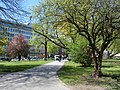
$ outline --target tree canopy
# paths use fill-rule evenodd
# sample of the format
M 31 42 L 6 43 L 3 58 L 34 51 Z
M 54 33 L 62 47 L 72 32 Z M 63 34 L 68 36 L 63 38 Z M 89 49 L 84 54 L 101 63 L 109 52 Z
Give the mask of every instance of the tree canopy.
M 3 53 L 5 49 L 4 47 L 7 45 L 8 41 L 8 39 L 4 36 L 5 35 L 3 34 L 7 32 L 4 30 L 0 30 L 0 53 Z
M 25 39 L 23 35 L 19 34 L 20 35 L 15 36 L 11 42 L 9 42 L 7 49 L 7 53 L 10 58 L 14 58 L 18 56 L 18 59 L 21 60 L 21 56 L 26 57 L 28 56 L 29 52 L 29 45 L 28 45 L 26 40 Z
M 93 58 L 94 66 L 95 70 L 92 76 L 94 77 L 98 77 L 102 75 L 102 71 L 101 70 L 103 53 L 105 49 L 109 47 L 114 40 L 119 38 L 120 36 L 120 16 L 119 12 L 120 8 L 120 1 L 118 0 L 44 0 L 40 5 L 36 6 L 35 11 L 36 12 L 35 15 L 38 19 L 38 21 L 43 23 L 44 26 L 44 22 L 48 17 L 49 19 L 49 24 L 52 28 L 53 32 L 55 33 L 56 31 L 59 32 L 57 35 L 63 36 L 65 39 L 67 35 L 70 38 L 67 37 L 67 41 L 71 41 L 73 35 L 75 40 L 75 36 L 79 35 L 84 37 L 88 42 L 89 49 L 91 50 L 92 60 Z M 38 31 L 35 31 L 38 33 L 42 35 L 52 41 L 54 40 L 50 37 Z M 66 44 L 62 42 L 61 43 L 61 45 L 57 44 L 59 43 L 55 44 L 62 47 L 66 47 Z M 63 41 L 60 39 L 59 39 L 59 41 Z M 55 43 L 57 42 L 52 42 Z
M 3 46 L 7 45 L 7 39 L 5 38 L 1 38 L 0 41 L 0 52 L 1 54 L 4 50 Z

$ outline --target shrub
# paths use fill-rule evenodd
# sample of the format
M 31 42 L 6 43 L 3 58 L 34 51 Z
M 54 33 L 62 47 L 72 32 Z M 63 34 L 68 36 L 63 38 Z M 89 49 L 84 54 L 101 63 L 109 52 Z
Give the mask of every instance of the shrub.
M 92 60 L 90 56 L 89 52 L 86 51 L 89 51 L 84 48 L 81 48 L 81 50 L 79 49 L 76 53 L 74 57 L 73 55 L 73 60 L 74 62 L 82 64 L 82 66 L 86 66 L 84 67 L 89 66 L 90 66 L 92 62 Z
M 85 40 L 81 40 L 80 42 L 76 44 L 72 44 L 70 47 L 70 51 L 69 54 L 72 58 L 72 59 L 74 62 L 82 64 L 82 66 L 90 66 L 92 62 L 91 53 L 90 54 L 90 49 L 87 42 Z

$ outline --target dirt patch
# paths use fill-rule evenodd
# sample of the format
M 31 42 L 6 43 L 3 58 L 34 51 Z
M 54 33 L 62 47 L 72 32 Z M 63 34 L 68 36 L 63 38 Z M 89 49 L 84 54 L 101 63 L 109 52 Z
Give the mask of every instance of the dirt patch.
M 67 86 L 72 90 L 108 90 L 99 86 L 95 86 L 87 85 L 78 85 L 76 86 Z

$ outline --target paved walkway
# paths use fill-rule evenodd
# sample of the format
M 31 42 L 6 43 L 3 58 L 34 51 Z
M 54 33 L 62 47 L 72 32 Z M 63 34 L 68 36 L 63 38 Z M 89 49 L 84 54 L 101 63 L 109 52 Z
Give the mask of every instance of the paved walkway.
M 58 78 L 57 75 L 56 76 L 58 70 L 64 65 L 64 61 L 61 62 L 55 61 L 52 62 L 45 65 L 36 67 L 25 71 L 13 73 L 8 74 L 4 75 L 0 75 L 0 90 L 70 90 L 62 84 Z

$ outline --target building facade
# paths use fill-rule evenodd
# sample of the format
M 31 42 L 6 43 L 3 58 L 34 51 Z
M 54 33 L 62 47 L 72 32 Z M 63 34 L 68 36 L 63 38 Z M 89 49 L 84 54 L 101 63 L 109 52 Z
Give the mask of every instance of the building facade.
M 28 43 L 29 43 L 29 41 L 32 36 L 32 27 L 29 25 L 24 24 L 15 22 L 7 21 L 9 20 L 0 19 L 0 38 L 3 38 L 4 37 L 8 39 L 8 41 L 10 41 L 14 38 L 13 37 L 19 34 L 22 34 L 25 38 Z M 6 53 L 4 52 L 2 53 L 0 53 L 0 57 L 3 57 L 1 58 L 6 57 Z M 6 48 L 6 47 L 7 46 L 3 47 Z
M 11 41 L 13 37 L 19 34 L 22 34 L 25 38 L 28 42 L 30 38 L 31 38 L 32 34 L 32 27 L 29 25 L 27 25 L 15 22 L 11 22 L 6 20 L 0 19 L 0 37 L 4 37 L 9 38 L 7 39 Z

